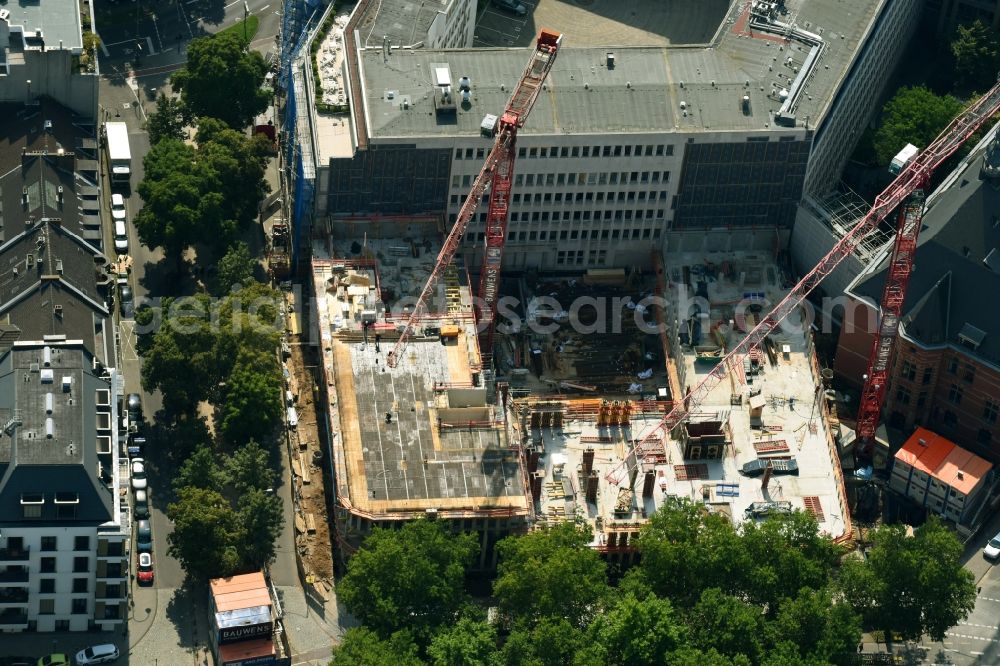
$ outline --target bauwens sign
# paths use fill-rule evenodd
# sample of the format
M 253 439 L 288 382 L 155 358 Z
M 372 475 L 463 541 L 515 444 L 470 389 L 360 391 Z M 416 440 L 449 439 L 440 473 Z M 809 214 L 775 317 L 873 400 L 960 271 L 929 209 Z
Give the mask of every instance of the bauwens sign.
M 233 627 L 220 628 L 219 635 L 219 644 L 223 644 L 269 637 L 272 632 L 272 626 L 270 622 L 266 623 Z

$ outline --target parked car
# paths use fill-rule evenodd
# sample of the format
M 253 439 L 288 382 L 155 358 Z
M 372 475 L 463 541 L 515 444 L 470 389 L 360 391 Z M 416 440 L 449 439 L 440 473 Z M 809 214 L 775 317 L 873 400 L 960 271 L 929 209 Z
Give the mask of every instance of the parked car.
M 520 16 L 526 15 L 527 11 L 526 6 L 516 0 L 494 0 L 495 4 L 502 9 L 506 10 Z
M 143 519 L 136 522 L 136 547 L 139 553 L 152 552 L 152 545 L 151 524 L 148 519 Z
M 121 316 L 125 318 L 132 318 L 134 315 L 134 296 L 131 287 L 127 285 L 123 285 L 119 287 L 119 306 Z M 131 420 L 131 412 L 129 415 Z
M 128 242 L 126 225 L 126 221 L 123 219 L 114 219 L 114 241 L 115 249 L 118 254 L 128 254 Z
M 140 552 L 138 556 L 137 579 L 140 584 L 152 584 L 154 580 L 153 560 L 151 552 Z
M 148 497 L 146 488 L 141 490 L 136 490 L 134 497 L 134 513 L 137 519 L 148 519 L 150 515 Z
M 70 666 L 70 662 L 68 656 L 62 653 L 54 653 L 37 659 L 37 666 Z
M 983 551 L 985 557 L 990 560 L 997 560 L 1000 556 L 1000 533 L 999 533 L 989 541 Z
M 141 395 L 138 393 L 129 393 L 126 402 L 130 423 L 137 424 L 142 420 L 142 412 Z
M 37 666 L 37 659 L 32 657 L 22 656 L 10 656 L 8 657 L 0 657 L 0 666 Z
M 116 193 L 111 196 L 111 209 L 112 219 L 116 221 L 118 220 L 127 221 L 127 215 L 124 198 L 121 194 Z
M 494 0 L 495 4 L 502 9 L 506 10 L 520 16 L 526 15 L 527 11 L 526 7 L 521 3 L 516 0 Z
M 133 458 L 131 462 L 131 485 L 134 490 L 145 490 L 147 487 L 147 480 L 145 468 L 144 459 L 140 458 Z
M 115 661 L 120 656 L 118 648 L 113 644 L 102 644 L 100 645 L 92 646 L 78 652 L 75 657 L 75 662 L 76 666 L 93 666 L 99 664 L 103 664 Z

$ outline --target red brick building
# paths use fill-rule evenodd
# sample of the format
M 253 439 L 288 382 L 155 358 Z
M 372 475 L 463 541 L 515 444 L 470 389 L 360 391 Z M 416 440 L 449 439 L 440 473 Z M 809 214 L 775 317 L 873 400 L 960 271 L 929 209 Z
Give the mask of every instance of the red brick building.
M 923 424 L 992 462 L 1000 462 L 1000 145 L 995 138 L 984 154 L 971 157 L 929 200 L 902 319 L 891 381 L 886 395 L 883 416 L 889 425 L 908 431 Z M 844 318 L 834 369 L 841 379 L 860 388 L 872 342 L 872 323 L 866 311 L 880 301 L 888 258 L 853 280 L 846 293 L 859 304 L 853 316 Z

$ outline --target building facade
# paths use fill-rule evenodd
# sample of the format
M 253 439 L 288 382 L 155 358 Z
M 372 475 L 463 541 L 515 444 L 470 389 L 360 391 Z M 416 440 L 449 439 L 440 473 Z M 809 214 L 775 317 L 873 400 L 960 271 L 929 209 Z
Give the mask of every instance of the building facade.
M 37 342 L 16 342 L 0 359 L 0 488 L 0 631 L 109 631 L 120 627 L 127 619 L 129 518 L 121 488 L 127 481 L 121 471 L 114 432 L 117 425 L 117 401 L 112 398 L 113 372 L 98 372 L 94 357 L 81 342 L 58 338 Z
M 906 431 L 924 425 L 992 462 L 1000 462 L 1000 322 L 995 309 L 987 305 L 988 294 L 1000 292 L 1000 194 L 995 187 L 1000 171 L 1000 142 L 988 139 L 961 164 L 928 200 L 920 240 L 904 307 L 891 379 L 887 390 L 883 414 L 889 424 Z M 847 291 L 855 306 L 841 329 L 834 370 L 844 382 L 859 388 L 863 382 L 875 323 L 873 311 L 880 299 L 888 260 L 883 257 L 853 281 Z
M 987 495 L 993 481 L 992 464 L 931 431 L 924 428 L 918 428 L 895 455 L 888 485 L 891 489 L 907 497 L 929 511 L 957 524 L 968 524 L 975 519 Z
M 42 0 L 38 2 L 5 3 L 0 9 L 0 102 L 32 103 L 40 96 L 51 97 L 93 123 L 98 118 L 98 93 L 99 73 L 93 12 L 89 3 L 80 3 L 75 0 Z

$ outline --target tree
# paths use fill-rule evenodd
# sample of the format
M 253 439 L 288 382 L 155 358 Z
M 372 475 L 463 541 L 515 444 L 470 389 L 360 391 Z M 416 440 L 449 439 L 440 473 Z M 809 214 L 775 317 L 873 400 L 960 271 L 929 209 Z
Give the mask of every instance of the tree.
M 597 666 L 605 656 L 602 652 L 597 652 L 592 656 L 580 654 L 587 644 L 587 638 L 583 631 L 572 625 L 564 618 L 543 618 L 532 628 L 521 622 L 508 636 L 501 651 L 495 661 L 498 666 L 560 666 L 571 663 L 582 666 L 590 662 Z M 575 655 L 580 657 L 574 662 Z
M 427 651 L 430 662 L 433 666 L 484 666 L 496 649 L 496 633 L 492 625 L 485 621 L 462 616 L 456 624 L 438 630 L 431 641 Z
M 240 528 L 240 553 L 243 563 L 254 568 L 262 567 L 272 561 L 275 555 L 275 543 L 280 533 L 284 523 L 282 500 L 273 493 L 269 493 L 265 490 L 251 489 L 241 495 L 239 502 L 238 521 Z
M 238 518 L 227 500 L 216 490 L 193 487 L 179 489 L 177 501 L 167 506 L 167 514 L 175 527 L 168 537 L 168 554 L 178 560 L 189 576 L 200 581 L 215 577 L 232 575 L 238 568 L 241 560 L 238 550 L 240 538 Z
M 900 88 L 892 99 L 885 104 L 882 111 L 882 122 L 874 137 L 874 145 L 877 158 L 880 164 L 888 165 L 893 157 L 909 142 L 919 148 L 925 148 L 963 108 L 962 102 L 950 95 L 939 96 L 922 86 Z
M 764 620 L 759 608 L 749 604 L 716 588 L 712 588 L 704 591 L 698 601 L 688 615 L 688 623 L 692 640 L 692 645 L 702 650 L 714 649 L 724 655 L 731 657 L 743 654 L 756 664 L 763 654 L 765 647 L 762 640 Z
M 935 641 L 943 640 L 946 631 L 966 617 L 975 605 L 976 589 L 973 574 L 962 567 L 961 558 L 963 550 L 960 542 L 937 518 L 931 517 L 926 524 L 914 530 L 913 536 L 908 536 L 903 525 L 883 525 L 872 532 L 872 544 L 864 560 L 851 559 L 844 563 L 840 576 L 840 583 L 846 597 L 868 626 L 898 632 L 908 639 L 916 640 L 926 633 Z
M 274 486 L 278 476 L 270 462 L 270 453 L 254 440 L 250 439 L 246 444 L 240 447 L 227 457 L 225 464 L 226 477 L 238 492 L 245 493 L 255 490 L 265 491 Z
M 223 407 L 221 430 L 227 441 L 239 445 L 245 443 L 255 435 L 266 436 L 273 432 L 281 418 L 283 402 L 283 391 L 281 374 L 274 354 L 244 349 L 240 353 L 227 382 Z
M 146 122 L 146 127 L 151 145 L 155 145 L 164 139 L 181 140 L 185 138 L 184 129 L 192 122 L 186 107 L 180 99 L 169 97 L 160 92 L 156 106 L 156 110 L 149 115 Z
M 996 82 L 998 66 L 1000 62 L 1000 41 L 992 28 L 978 18 L 971 24 L 958 26 L 955 36 L 950 46 L 952 55 L 954 56 L 955 72 L 960 83 L 968 88 L 976 90 L 987 90 Z
M 776 618 L 769 627 L 773 643 L 777 645 L 787 643 L 794 652 L 794 656 L 799 664 L 808 658 L 823 663 L 836 660 L 841 655 L 853 653 L 861 638 L 860 618 L 846 603 L 835 601 L 830 589 L 812 590 L 803 588 L 795 599 L 785 599 Z M 786 647 L 779 652 L 790 650 Z
M 224 484 L 225 476 L 219 466 L 216 453 L 208 446 L 201 446 L 189 457 L 185 459 L 173 481 L 174 487 L 178 493 L 184 488 L 197 488 L 209 490 L 218 490 Z
M 658 596 L 671 599 L 675 604 L 686 607 L 695 603 L 705 589 L 716 587 L 734 594 L 742 589 L 741 578 L 737 572 L 749 568 L 748 558 L 740 547 L 740 540 L 730 521 L 723 516 L 707 513 L 703 507 L 685 499 L 670 499 L 652 516 L 640 534 L 639 544 L 645 581 Z
M 819 533 L 816 519 L 808 513 L 797 511 L 790 514 L 770 516 L 762 522 L 746 521 L 740 527 L 740 550 L 744 557 L 738 574 L 740 596 L 762 606 L 770 616 L 776 615 L 780 599 L 794 597 L 802 588 L 819 589 L 828 584 L 831 572 L 839 560 L 840 550 L 829 537 Z
M 410 637 L 405 632 L 397 633 L 387 640 L 381 640 L 376 633 L 365 627 L 350 628 L 345 632 L 340 644 L 333 649 L 333 659 L 328 666 L 420 666 L 424 663 L 417 657 L 417 648 Z
M 260 205 L 270 188 L 264 178 L 269 148 L 266 139 L 258 135 L 250 137 L 240 131 L 234 130 L 215 118 L 201 118 L 197 137 L 199 161 L 212 176 L 211 191 L 221 193 L 224 202 L 223 213 L 226 218 L 234 220 L 240 228 L 244 228 L 256 218 Z M 217 248 L 224 249 L 228 243 L 217 244 Z
M 668 666 L 751 666 L 751 661 L 744 655 L 738 655 L 733 658 L 723 655 L 714 649 L 703 651 L 693 647 L 687 646 L 674 651 L 666 655 L 664 663 Z
M 194 39 L 188 46 L 186 66 L 173 75 L 171 82 L 173 89 L 180 92 L 184 103 L 194 116 L 218 118 L 234 128 L 241 129 L 250 124 L 254 117 L 266 109 L 270 101 L 270 93 L 261 87 L 268 71 L 262 55 L 248 48 L 241 36 L 231 32 L 224 32 L 217 35 Z
M 167 431 L 168 440 L 164 443 L 164 447 L 171 458 L 175 461 L 186 461 L 202 448 L 212 449 L 214 443 L 212 435 L 208 428 L 205 417 L 197 416 L 181 416 Z M 215 455 L 211 454 L 214 463 Z
M 543 618 L 565 618 L 574 626 L 583 627 L 599 612 L 608 590 L 605 564 L 595 550 L 589 546 L 591 535 L 585 527 L 567 522 L 516 537 L 509 537 L 498 542 L 497 549 L 499 559 L 498 574 L 493 587 L 499 606 L 508 618 L 522 619 L 531 625 Z
M 230 246 L 228 252 L 219 260 L 215 290 L 216 294 L 221 296 L 229 293 L 235 285 L 245 286 L 251 284 L 254 280 L 254 274 L 258 265 L 257 259 L 251 254 L 248 245 L 241 241 Z
M 406 523 L 398 530 L 374 529 L 348 563 L 347 572 L 338 589 L 338 595 L 351 613 L 384 638 L 402 628 L 410 628 L 419 635 L 440 624 L 452 622 L 465 597 L 463 587 L 465 571 L 478 550 L 476 536 L 471 534 L 449 534 L 442 523 L 429 520 L 417 520 Z
M 215 177 L 198 158 L 194 148 L 178 140 L 164 139 L 153 146 L 144 159 L 145 174 L 137 189 L 145 204 L 135 218 L 135 226 L 142 244 L 152 247 L 162 247 L 166 255 L 180 263 L 184 248 L 200 241 L 227 243 L 234 234 L 237 226 L 234 220 L 225 218 L 223 197 L 214 182 Z
M 684 627 L 675 614 L 670 602 L 651 595 L 641 600 L 628 594 L 606 613 L 597 617 L 589 629 L 593 641 L 605 654 L 604 662 L 610 666 L 624 663 L 636 666 L 659 666 L 663 661 L 663 655 L 684 645 L 686 636 Z

